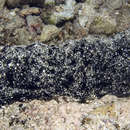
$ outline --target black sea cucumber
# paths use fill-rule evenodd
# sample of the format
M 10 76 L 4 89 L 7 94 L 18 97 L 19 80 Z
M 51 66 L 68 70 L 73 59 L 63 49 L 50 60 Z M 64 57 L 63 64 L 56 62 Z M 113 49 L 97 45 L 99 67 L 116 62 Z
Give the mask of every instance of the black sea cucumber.
M 69 41 L 60 46 L 52 45 L 47 45 L 40 43 L 36 43 L 26 46 L 6 46 L 1 49 L 0 54 L 0 105 L 1 105 L 25 99 L 43 99 L 47 100 L 51 99 L 56 96 L 71 96 L 82 101 L 83 101 L 92 94 L 92 93 L 98 97 L 100 97 L 106 94 L 113 94 L 119 96 L 130 96 L 130 63 L 129 59 L 130 45 L 130 30 L 126 30 L 125 32 L 119 33 L 114 36 L 109 38 L 106 40 L 99 39 L 91 40 L 87 40 L 83 39 L 78 41 Z

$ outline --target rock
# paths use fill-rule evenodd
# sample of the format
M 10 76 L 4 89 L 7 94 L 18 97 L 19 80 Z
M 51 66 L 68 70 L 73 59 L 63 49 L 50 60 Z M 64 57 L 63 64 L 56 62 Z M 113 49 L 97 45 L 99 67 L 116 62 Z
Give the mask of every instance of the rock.
M 103 7 L 101 6 L 104 5 L 105 1 L 106 0 L 86 0 L 86 3 L 96 9 Z
M 14 7 L 12 8 L 20 6 L 20 1 L 22 0 L 7 0 L 7 6 L 11 8 Z
M 48 9 L 44 8 L 42 9 L 41 13 L 40 17 L 41 15 L 41 18 L 45 24 L 51 23 L 49 20 L 51 15 L 53 14 L 55 10 L 53 6 L 52 8 L 48 8 L 50 9 L 46 8 Z
M 126 29 L 124 28 L 129 28 L 130 24 L 130 7 L 126 7 L 122 8 L 119 12 L 119 13 L 116 18 L 117 24 L 117 31 L 120 32 L 120 31 Z
M 86 29 L 85 29 L 79 25 L 80 24 L 76 21 L 74 21 L 72 22 L 74 23 L 70 22 L 65 23 L 64 28 L 62 28 L 62 31 L 64 35 L 65 33 L 64 37 L 64 41 L 68 39 L 80 39 L 86 36 L 87 34 L 87 33 Z
M 55 0 L 45 0 L 44 5 L 44 6 L 51 5 L 55 5 Z
M 111 0 L 106 0 L 106 4 L 108 7 L 108 8 L 112 9 L 116 10 L 114 9 L 119 9 L 123 7 L 125 4 L 126 3 L 125 0 L 113 0 L 115 1 Z
M 29 45 L 31 40 L 32 40 L 32 38 L 31 34 L 27 31 L 25 27 L 17 29 L 16 29 L 14 33 L 15 35 L 15 39 L 17 39 L 17 43 L 14 44 L 16 45 Z
M 25 20 L 19 16 L 17 14 L 16 16 L 12 15 L 6 24 L 6 29 L 12 29 L 19 28 L 25 25 Z
M 0 10 L 2 10 L 6 2 L 6 0 L 0 0 Z
M 121 97 L 125 97 L 130 96 L 129 72 L 130 68 L 129 63 L 129 45 L 128 32 L 123 32 L 115 35 L 104 40 L 100 39 L 95 40 L 93 39 L 88 41 L 84 39 L 67 41 L 59 46 L 53 45 L 48 45 L 41 43 L 36 43 L 26 46 L 5 46 L 0 52 L 0 105 L 2 105 L 16 101 L 28 99 L 42 99 L 49 100 L 57 97 L 58 96 L 69 96 L 79 100 L 81 102 L 86 102 L 87 99 L 94 96 L 99 98 L 107 94 L 115 95 Z
M 22 39 L 18 37 L 17 38 L 18 33 L 16 33 L 18 28 L 19 31 L 20 28 L 24 28 L 26 33 L 25 24 L 26 26 L 25 20 L 18 15 L 17 14 L 17 9 L 16 9 L 9 11 L 9 10 L 5 8 L 5 9 L 1 11 L 1 15 L 0 17 L 2 18 L 0 22 L 0 44 L 3 45 L 12 45 L 17 44 L 15 45 L 19 44 L 18 39 Z
M 62 28 L 62 30 L 58 36 L 58 37 L 54 38 L 49 41 L 50 45 L 52 43 L 58 43 L 58 44 L 66 40 L 73 39 L 79 39 L 89 35 L 89 30 L 89 29 L 93 32 L 90 34 L 94 35 L 95 27 L 97 28 L 96 33 L 99 34 L 103 35 L 105 34 L 110 35 L 114 32 L 119 32 L 126 29 L 130 27 L 129 16 L 129 6 L 128 4 L 129 0 L 125 0 L 126 6 L 123 6 L 124 4 L 118 9 L 113 9 L 109 8 L 107 4 L 112 4 L 108 2 L 110 1 L 104 0 L 15 0 L 17 1 L 11 0 L 7 0 L 6 4 L 4 9 L 0 11 L 0 43 L 1 45 L 5 44 L 16 43 L 17 39 L 13 38 L 15 37 L 13 33 L 13 32 L 17 32 L 17 29 L 24 27 L 25 31 L 29 31 L 29 32 L 33 38 L 31 41 L 33 42 L 41 40 L 40 39 L 41 31 L 43 28 L 44 24 L 47 25 L 51 24 L 57 26 L 58 28 Z M 92 25 L 94 21 L 97 17 L 101 17 L 105 23 L 106 18 L 107 16 L 107 24 L 105 24 L 105 26 L 109 26 L 114 28 L 110 29 L 107 31 L 103 29 L 101 29 L 105 27 L 103 22 L 103 27 L 100 26 L 100 29 L 98 29 L 97 25 L 94 25 L 94 29 L 93 27 L 90 28 L 90 25 Z M 7 14 L 5 11 L 5 14 L 3 10 L 7 10 Z M 105 11 L 105 14 L 107 11 L 107 15 L 103 15 Z M 31 17 L 28 15 L 35 16 L 37 17 Z M 21 22 L 22 20 L 24 24 L 19 23 Z M 16 18 L 18 18 L 17 22 Z M 7 6 L 8 8 L 5 7 Z M 40 20 L 35 20 L 38 19 Z M 116 25 L 116 30 L 115 28 Z
M 40 40 L 44 42 L 47 41 L 51 40 L 52 39 L 58 35 L 60 31 L 60 29 L 53 25 L 46 25 L 45 27 L 44 25 L 42 32 L 41 33 Z
M 44 3 L 44 7 L 48 6 L 52 6 L 56 5 L 65 4 L 65 1 L 67 0 L 45 0 Z
M 40 14 L 40 9 L 36 7 L 30 7 L 32 8 L 22 9 L 20 12 L 20 16 L 21 16 L 33 15 L 31 14 L 36 15 Z
M 36 37 L 36 35 L 41 33 L 42 29 L 42 21 L 40 17 L 38 16 L 28 15 L 26 18 L 27 23 L 29 32 L 31 33 L 33 37 Z
M 89 31 L 91 33 L 100 34 L 104 34 L 108 35 L 112 34 L 116 32 L 116 29 L 117 25 L 115 19 L 113 19 L 109 17 L 104 17 L 106 18 L 98 16 L 93 20 L 93 21 L 90 26 Z
M 82 3 L 82 7 L 80 11 L 79 9 L 78 16 L 79 14 L 78 21 L 79 19 L 79 24 L 80 24 L 82 28 L 83 26 L 83 28 L 88 30 L 91 23 L 95 17 L 96 16 L 98 15 L 94 9 L 93 6 L 88 4 L 89 3 L 84 3 L 83 5 Z
M 47 13 L 45 12 L 43 12 L 42 18 L 47 20 L 47 23 L 56 25 L 57 24 L 62 22 L 65 21 L 69 20 L 74 18 L 75 13 L 74 8 L 75 10 L 74 5 L 76 4 L 74 0 L 66 0 L 66 4 L 64 5 L 55 6 L 55 10 L 54 8 L 55 11 L 51 12 L 53 11 L 50 11 L 51 14 L 49 16 L 45 14 Z

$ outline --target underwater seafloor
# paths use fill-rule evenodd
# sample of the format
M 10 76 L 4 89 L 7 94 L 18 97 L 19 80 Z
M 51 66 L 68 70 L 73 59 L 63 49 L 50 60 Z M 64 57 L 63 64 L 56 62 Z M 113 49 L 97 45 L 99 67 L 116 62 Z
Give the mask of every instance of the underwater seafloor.
M 130 47 L 130 0 L 63 0 L 1 0 L 0 3 L 0 129 L 3 130 L 100 130 L 130 130 Z

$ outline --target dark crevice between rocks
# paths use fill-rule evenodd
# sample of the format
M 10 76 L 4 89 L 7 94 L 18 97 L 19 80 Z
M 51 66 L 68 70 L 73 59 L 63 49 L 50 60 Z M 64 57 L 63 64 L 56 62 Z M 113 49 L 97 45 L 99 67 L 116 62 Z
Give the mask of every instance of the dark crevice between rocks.
M 27 5 L 27 4 L 31 7 L 35 7 L 33 6 L 38 7 L 43 7 L 44 5 L 44 0 L 23 0 L 9 1 L 7 0 L 6 4 L 5 4 L 9 9 L 19 7 L 17 8 L 21 8 L 23 5 Z

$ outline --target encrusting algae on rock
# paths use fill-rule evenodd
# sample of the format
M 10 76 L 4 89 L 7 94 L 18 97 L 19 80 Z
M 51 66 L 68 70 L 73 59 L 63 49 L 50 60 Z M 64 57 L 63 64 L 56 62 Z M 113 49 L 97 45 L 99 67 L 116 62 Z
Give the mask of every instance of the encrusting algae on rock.
M 109 35 L 115 33 L 116 31 L 116 22 L 113 20 L 108 18 L 104 18 L 99 16 L 95 18 L 91 24 L 90 27 L 89 31 L 90 33 L 103 34 Z

